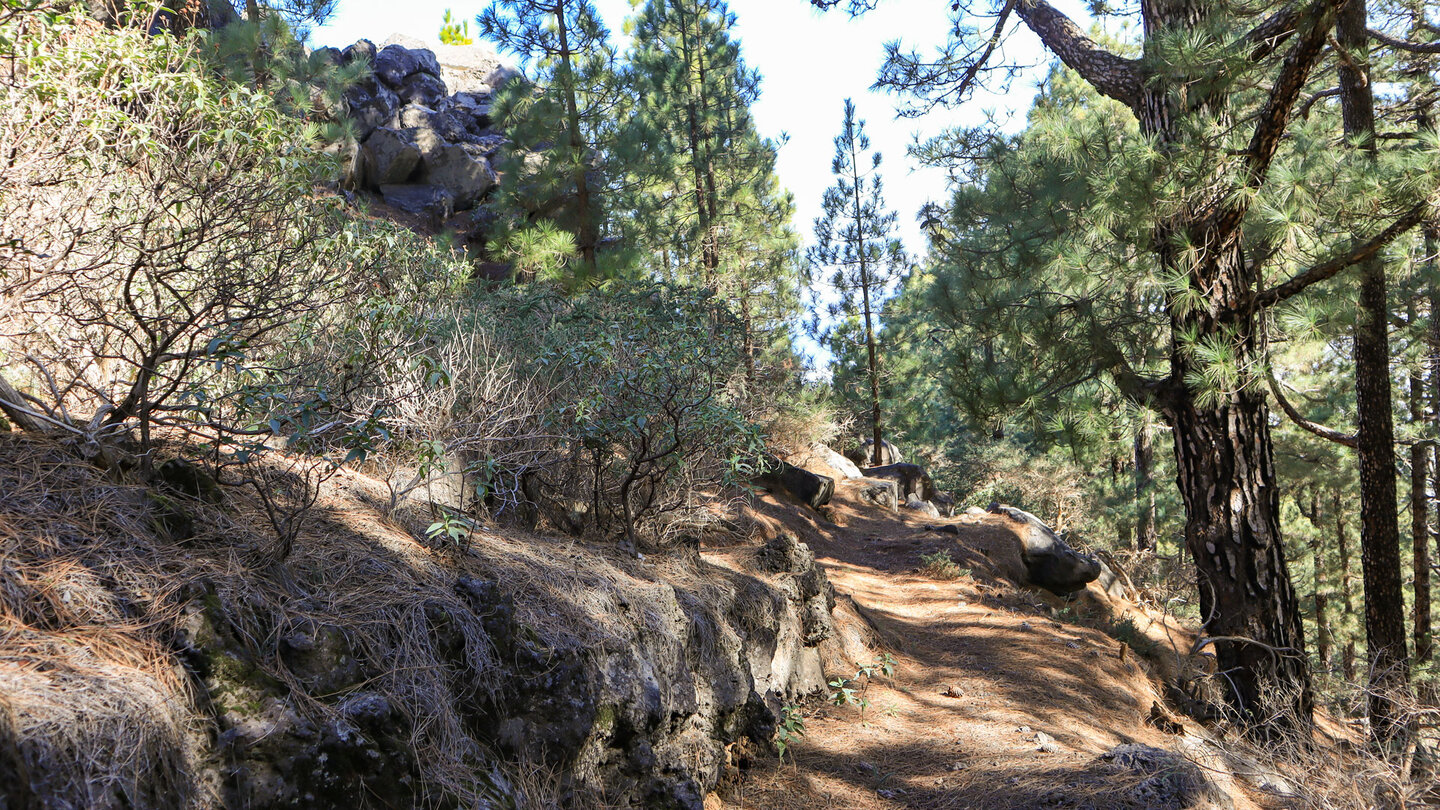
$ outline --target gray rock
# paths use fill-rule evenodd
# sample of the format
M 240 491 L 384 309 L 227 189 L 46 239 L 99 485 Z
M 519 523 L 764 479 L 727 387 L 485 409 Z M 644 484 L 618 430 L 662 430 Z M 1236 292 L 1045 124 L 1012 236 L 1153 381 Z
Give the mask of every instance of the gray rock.
M 341 53 L 343 63 L 347 65 L 352 63 L 358 59 L 370 64 L 374 63 L 377 52 L 375 44 L 367 39 L 361 39 L 346 47 Z
M 362 146 L 362 155 L 364 182 L 371 187 L 405 183 L 415 172 L 421 161 L 421 152 L 410 135 L 404 131 L 381 127 L 376 129 L 367 137 Z
M 940 512 L 936 506 L 930 502 L 922 499 L 917 494 L 912 493 L 907 496 L 907 500 L 905 505 L 907 509 L 917 511 L 924 515 L 937 519 L 941 517 Z
M 498 178 L 481 149 L 465 144 L 445 144 L 435 154 L 426 156 L 424 164 L 425 177 L 431 184 L 445 189 L 453 199 L 453 210 L 463 210 L 471 207 L 479 201 L 483 195 L 496 185 Z
M 844 454 L 861 468 L 890 465 L 904 462 L 903 454 L 892 444 L 887 440 L 882 440 L 881 462 L 878 466 L 873 463 L 873 439 L 867 439 L 858 447 L 848 451 Z
M 373 65 L 374 76 L 389 87 L 398 90 L 406 79 L 421 70 L 421 61 L 416 52 L 399 45 L 389 45 L 379 51 L 375 58 Z
M 879 479 L 862 478 L 858 481 L 862 485 L 858 492 L 859 498 L 863 501 L 885 509 L 895 510 L 900 504 L 898 486 L 895 481 Z
M 345 61 L 342 52 L 336 48 L 327 46 L 318 48 L 311 52 L 310 57 L 311 64 L 320 65 L 341 66 Z
M 1021 554 L 1030 582 L 1059 595 L 1069 594 L 1082 589 L 1100 575 L 1100 562 L 1094 558 L 1075 551 L 1048 526 L 1032 514 L 1014 507 L 993 503 L 986 510 L 1023 524 Z
M 811 446 L 811 452 L 847 479 L 852 479 L 864 477 L 860 469 L 853 461 L 824 444 L 816 443 Z
M 468 45 L 447 45 L 441 44 L 433 47 L 440 66 L 440 74 L 451 91 L 457 93 L 489 93 L 499 89 L 506 81 L 521 74 L 511 66 L 505 63 L 497 52 L 488 46 L 480 44 Z
M 443 82 L 439 77 L 429 73 L 420 72 L 407 77 L 396 92 L 406 104 L 419 104 L 429 106 L 433 106 L 446 97 L 446 88 Z
M 899 495 L 907 499 L 911 495 L 917 495 L 924 500 L 933 500 L 939 498 L 942 494 L 935 486 L 931 478 L 922 466 L 902 462 L 876 467 L 862 468 L 863 475 L 868 478 L 892 480 L 897 483 Z
M 767 454 L 765 458 L 765 472 L 751 479 L 758 485 L 772 492 L 784 493 L 817 510 L 830 502 L 834 492 L 834 480 L 826 476 L 819 475 L 787 463 Z
M 454 210 L 454 198 L 445 188 L 426 184 L 407 184 L 405 185 L 382 185 L 379 190 L 385 203 L 404 212 L 441 218 L 449 216 Z
M 389 125 L 397 129 L 416 130 L 425 130 L 444 141 L 466 143 L 479 140 L 469 132 L 458 116 L 452 113 L 440 111 L 418 104 L 412 104 L 398 110 L 392 118 Z

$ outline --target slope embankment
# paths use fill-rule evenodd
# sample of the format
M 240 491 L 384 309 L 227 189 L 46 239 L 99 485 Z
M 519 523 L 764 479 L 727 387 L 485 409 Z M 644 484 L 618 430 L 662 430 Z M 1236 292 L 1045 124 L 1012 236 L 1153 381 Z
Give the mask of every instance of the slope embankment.
M 863 638 L 870 649 L 894 652 L 894 676 L 861 679 L 866 707 L 822 698 L 803 703 L 804 731 L 784 764 L 772 764 L 725 794 L 725 808 L 1019 808 L 1064 807 L 1125 808 L 1287 806 L 1280 780 L 1253 767 L 1248 782 L 1234 775 L 1247 767 L 1216 747 L 1208 731 L 1168 709 L 1162 694 L 1179 677 L 1194 637 L 1160 615 L 1093 583 L 1070 600 L 1025 586 L 1015 527 L 1003 517 L 979 512 L 941 521 L 906 510 L 877 509 L 862 496 L 863 481 L 841 481 L 825 516 L 802 512 L 766 497 L 755 507 L 755 520 L 768 532 L 793 532 L 812 548 L 837 591 L 837 630 L 842 637 Z M 947 551 L 957 566 L 953 580 L 922 571 L 922 556 Z M 853 675 L 864 660 L 831 662 L 832 673 Z M 745 551 L 719 548 L 713 556 L 734 561 Z M 1130 634 L 1128 643 L 1111 634 L 1117 626 Z

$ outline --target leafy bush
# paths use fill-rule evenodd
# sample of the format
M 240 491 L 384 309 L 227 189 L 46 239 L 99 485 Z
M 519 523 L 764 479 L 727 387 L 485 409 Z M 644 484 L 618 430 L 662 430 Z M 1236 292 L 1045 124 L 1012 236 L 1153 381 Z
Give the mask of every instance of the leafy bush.
M 702 511 L 698 490 L 735 484 L 756 463 L 762 448 L 760 432 L 741 415 L 730 389 L 741 362 L 736 319 L 707 292 L 678 287 L 643 285 L 619 285 L 571 297 L 543 288 L 522 289 L 499 298 L 502 311 L 490 310 L 508 334 L 512 351 L 527 353 L 550 400 L 544 417 L 549 432 L 563 441 L 540 477 L 551 490 L 588 503 L 590 518 L 602 533 L 617 533 L 628 544 L 638 544 L 643 533 L 656 537 Z

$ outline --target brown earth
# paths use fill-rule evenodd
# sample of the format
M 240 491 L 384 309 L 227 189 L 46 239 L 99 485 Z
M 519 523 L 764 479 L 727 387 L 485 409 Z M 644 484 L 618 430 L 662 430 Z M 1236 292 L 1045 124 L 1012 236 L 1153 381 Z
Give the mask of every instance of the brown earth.
M 825 516 L 763 498 L 752 514 L 762 536 L 791 531 L 812 548 L 836 589 L 838 639 L 826 671 L 849 673 L 888 650 L 898 661 L 894 677 L 873 677 L 864 693 L 869 707 L 837 706 L 819 695 L 802 705 L 805 733 L 783 765 L 769 759 L 712 797 L 706 808 L 930 808 L 1147 807 L 1159 800 L 1135 792 L 1146 775 L 1120 769 L 1097 758 L 1118 744 L 1140 743 L 1164 749 L 1201 750 L 1203 731 L 1186 718 L 1180 734 L 1165 734 L 1150 717 L 1155 706 L 1171 723 L 1180 719 L 1162 705 L 1163 678 L 1171 676 L 1194 637 L 1127 599 L 1111 599 L 1096 584 L 1070 601 L 1015 584 L 1024 577 L 1016 535 L 1002 517 L 971 515 L 936 522 L 903 510 L 892 512 L 858 501 L 858 484 L 842 481 Z M 954 579 L 939 579 L 920 572 L 920 556 L 944 549 L 967 572 Z M 1149 660 L 1099 629 L 1125 617 L 1148 639 Z M 1221 768 L 1210 774 L 1238 808 L 1283 805 L 1257 801 Z M 707 550 L 707 556 L 720 564 L 740 565 L 753 546 Z M 928 529 L 943 522 L 959 526 L 958 536 Z M 1226 806 L 1223 796 L 1216 805 L 1204 800 L 1186 806 Z

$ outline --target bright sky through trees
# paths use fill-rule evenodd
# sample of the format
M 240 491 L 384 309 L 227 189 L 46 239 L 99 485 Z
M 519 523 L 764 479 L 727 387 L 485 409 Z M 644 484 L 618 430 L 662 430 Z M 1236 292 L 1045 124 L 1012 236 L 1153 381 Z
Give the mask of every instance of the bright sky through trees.
M 942 42 L 947 26 L 947 4 L 938 0 L 888 0 L 875 11 L 853 21 L 839 10 L 821 14 L 803 0 L 736 0 L 730 4 L 739 19 L 737 30 L 745 60 L 763 73 L 762 97 L 753 110 L 762 134 L 789 133 L 790 141 L 780 152 L 778 175 L 797 198 L 796 224 L 807 239 L 824 190 L 830 184 L 829 163 L 844 98 L 853 97 L 876 146 L 886 157 L 887 192 L 900 214 L 901 231 L 908 249 L 918 253 L 923 249 L 914 215 L 924 201 L 941 198 L 944 177 L 939 171 L 919 171 L 905 153 L 913 132 L 932 133 L 946 126 L 979 122 L 986 108 L 1023 117 L 1035 89 L 1033 79 L 1018 81 L 1008 97 L 982 96 L 962 111 L 940 111 L 918 120 L 895 120 L 893 97 L 866 89 L 873 83 L 883 57 L 882 44 L 897 37 L 909 45 L 927 48 Z M 363 36 L 379 42 L 394 32 L 433 41 L 448 7 L 457 19 L 472 19 L 482 6 L 447 0 L 342 0 L 330 23 L 313 34 L 314 44 L 343 46 Z M 626 0 L 599 0 L 598 7 L 623 50 L 622 21 L 632 12 Z M 1039 44 L 1027 35 L 1017 39 L 1017 61 L 1035 61 Z M 1078 19 L 1084 19 L 1082 4 L 1070 0 L 1057 4 Z

